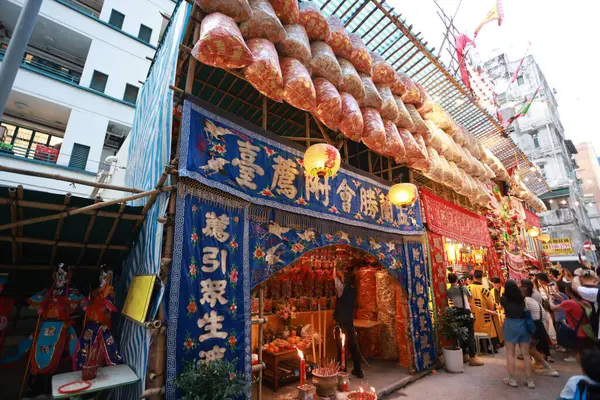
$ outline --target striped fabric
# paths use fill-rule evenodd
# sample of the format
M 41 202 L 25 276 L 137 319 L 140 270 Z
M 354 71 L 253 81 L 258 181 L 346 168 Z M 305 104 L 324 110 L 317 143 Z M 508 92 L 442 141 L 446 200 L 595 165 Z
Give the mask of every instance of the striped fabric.
M 147 190 L 154 188 L 165 167 L 169 162 L 171 147 L 173 95 L 168 86 L 174 83 L 178 51 L 190 8 L 189 4 L 180 0 L 176 6 L 168 28 L 156 54 L 152 69 L 142 89 L 137 105 L 131 135 L 127 173 L 125 180 L 126 186 Z M 161 193 L 149 211 L 134 249 L 128 258 L 123 269 L 124 273 L 119 286 L 119 297 L 122 303 L 134 275 L 159 274 L 163 231 L 163 225 L 158 223 L 158 217 L 165 214 L 169 194 Z M 122 317 L 118 324 L 118 331 L 121 353 L 124 359 L 140 378 L 138 384 L 115 389 L 114 399 L 138 399 L 145 388 L 145 380 L 151 336 L 147 329 Z M 147 199 L 135 200 L 132 205 L 141 206 Z

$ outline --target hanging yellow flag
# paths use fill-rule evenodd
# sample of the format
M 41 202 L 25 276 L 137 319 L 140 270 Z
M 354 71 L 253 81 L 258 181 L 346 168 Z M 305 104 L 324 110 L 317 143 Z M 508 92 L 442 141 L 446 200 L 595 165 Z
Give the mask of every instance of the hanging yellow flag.
M 476 29 L 474 33 L 474 40 L 482 28 L 486 24 L 494 20 L 498 20 L 498 26 L 501 26 L 504 17 L 504 13 L 502 4 L 501 0 L 497 0 L 495 5 L 492 8 L 487 14 L 486 16 Z

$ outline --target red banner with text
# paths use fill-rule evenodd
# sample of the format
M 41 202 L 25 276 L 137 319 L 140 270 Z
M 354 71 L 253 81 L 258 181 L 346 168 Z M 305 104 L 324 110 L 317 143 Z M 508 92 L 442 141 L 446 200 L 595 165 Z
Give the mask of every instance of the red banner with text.
M 429 231 L 428 237 L 431 259 L 431 267 L 432 269 L 431 280 L 433 291 L 436 311 L 439 313 L 445 310 L 448 305 L 448 301 L 446 283 L 446 261 L 443 238 L 441 235 Z M 450 344 L 440 333 L 439 338 L 440 347 L 442 347 Z
M 491 246 L 491 239 L 485 218 L 462 208 L 439 197 L 426 190 L 421 189 L 421 196 L 424 206 L 427 225 L 430 231 L 465 243 L 487 247 Z
M 539 228 L 541 227 L 539 218 L 536 214 L 532 212 L 527 209 L 525 209 L 526 221 L 527 225 L 530 227 L 536 226 L 535 227 Z

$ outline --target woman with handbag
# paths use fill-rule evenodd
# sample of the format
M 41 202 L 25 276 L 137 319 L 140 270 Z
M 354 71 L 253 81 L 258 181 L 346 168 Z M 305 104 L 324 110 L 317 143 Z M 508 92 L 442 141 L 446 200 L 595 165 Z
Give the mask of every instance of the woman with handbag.
M 532 286 L 523 284 L 521 288 L 525 297 L 525 302 L 526 308 L 530 311 L 533 322 L 535 326 L 535 331 L 531 334 L 530 353 L 531 357 L 539 364 L 543 366 L 543 370 L 538 372 L 543 375 L 557 377 L 559 376 L 558 372 L 553 369 L 536 347 L 540 341 L 548 341 L 548 334 L 544 325 L 545 311 L 541 304 L 532 298 Z M 530 360 L 524 357 L 525 365 L 530 364 Z
M 515 376 L 516 370 L 516 363 L 515 352 L 517 344 L 520 348 L 521 352 L 528 361 L 530 357 L 529 356 L 532 326 L 528 326 L 528 321 L 533 325 L 531 321 L 531 317 L 526 309 L 524 296 L 514 280 L 507 280 L 505 284 L 505 291 L 501 298 L 501 304 L 504 310 L 505 315 L 504 328 L 504 337 L 506 349 L 508 376 L 502 381 L 513 388 L 518 386 Z M 535 388 L 532 378 L 532 368 L 531 363 L 525 363 L 525 370 L 526 374 L 525 383 L 529 388 Z M 529 314 L 529 320 L 526 318 Z

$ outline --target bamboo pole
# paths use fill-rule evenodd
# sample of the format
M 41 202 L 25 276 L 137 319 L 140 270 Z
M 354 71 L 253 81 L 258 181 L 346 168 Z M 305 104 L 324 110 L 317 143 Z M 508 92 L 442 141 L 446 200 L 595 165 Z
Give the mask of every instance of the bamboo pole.
M 86 250 L 86 246 L 88 242 L 95 223 L 96 221 L 98 211 L 97 209 L 93 215 L 91 216 L 87 226 L 86 231 L 84 235 L 83 242 L 84 247 L 81 248 L 79 256 L 76 264 L 78 265 L 82 262 L 80 261 L 82 260 Z M 100 202 L 101 201 L 101 197 L 100 196 L 96 196 L 95 203 L 96 204 Z
M 106 238 L 105 243 L 106 246 L 110 245 L 110 243 L 118 225 L 121 219 L 121 217 L 119 216 L 113 220 L 113 224 L 109 233 Z M 106 247 L 104 247 L 101 251 L 97 261 L 96 266 L 100 266 L 102 263 L 104 255 L 105 255 Z M 122 214 L 126 208 L 126 204 L 122 203 L 119 210 L 119 215 L 123 215 Z
M 60 239 L 61 234 L 64 223 L 64 218 L 60 218 L 57 223 L 57 228 L 55 233 L 54 240 L 58 242 Z M 50 266 L 54 265 L 57 251 L 59 246 L 54 245 L 52 251 L 52 253 L 49 264 Z M 71 194 L 67 193 L 64 200 L 63 205 L 63 212 L 67 210 L 71 200 Z
M 59 204 L 55 204 L 31 201 L 21 200 L 16 199 L 16 204 L 18 207 L 25 208 L 30 208 L 56 211 L 71 212 L 80 208 L 74 207 L 67 207 L 68 203 L 65 198 L 65 204 L 61 205 Z M 117 212 L 98 211 L 97 217 L 120 218 L 126 220 L 142 220 L 145 218 L 141 215 L 135 214 L 121 214 Z M 0 197 L 0 205 L 10 205 L 12 200 Z M 91 215 L 95 213 L 95 210 L 81 212 L 84 214 Z M 71 197 L 71 193 L 67 193 L 66 197 Z
M 43 222 L 54 220 L 61 218 L 83 213 L 86 211 L 90 211 L 116 204 L 133 200 L 149 196 L 158 191 L 169 191 L 174 189 L 171 186 L 160 189 L 155 189 L 122 198 L 104 202 L 102 202 L 74 210 L 70 213 L 69 211 L 58 214 L 47 216 L 34 218 L 4 225 L 0 225 L 0 231 L 12 228 L 14 226 L 18 227 Z
M 189 57 L 188 67 L 186 80 L 185 91 L 189 93 L 193 93 L 193 88 L 196 66 L 197 62 L 194 57 Z M 193 43 L 195 44 L 198 41 L 200 32 L 200 27 L 198 23 L 194 23 Z M 194 2 L 191 15 L 194 16 L 198 12 L 198 8 L 197 3 Z
M 54 240 L 42 239 L 27 237 L 18 236 L 14 238 L 17 243 L 37 244 L 49 246 L 67 247 L 78 248 L 83 248 L 87 245 L 77 242 L 61 241 L 57 242 Z M 121 251 L 128 251 L 131 249 L 127 246 L 119 245 L 91 244 L 88 244 L 86 248 L 93 249 L 102 249 L 107 248 L 108 250 Z M 0 236 L 0 241 L 9 242 L 13 241 L 13 237 L 4 235 L 6 236 Z
M 48 265 L 25 265 L 5 264 L 0 264 L 0 269 L 24 270 L 30 270 L 34 271 L 39 270 L 51 270 L 55 267 Z M 98 268 L 95 266 L 77 266 L 76 269 L 78 270 L 82 269 L 89 270 L 95 270 Z
M 79 184 L 92 187 L 107 189 L 132 193 L 143 193 L 144 191 L 139 189 L 131 188 L 108 184 L 76 178 L 63 176 L 64 175 L 46 173 L 9 167 L 0 165 L 0 172 L 14 173 L 17 174 L 37 177 L 63 181 L 75 184 Z
M 177 170 L 178 161 L 178 157 L 175 157 L 169 164 L 165 169 L 159 178 L 155 188 L 162 188 L 171 172 Z M 140 214 L 144 218 L 139 220 L 134 227 L 132 231 L 136 231 L 140 227 L 144 220 L 147 214 L 150 209 L 154 204 L 160 192 L 155 192 L 157 193 L 152 194 L 144 206 Z M 178 154 L 178 148 L 177 151 Z

